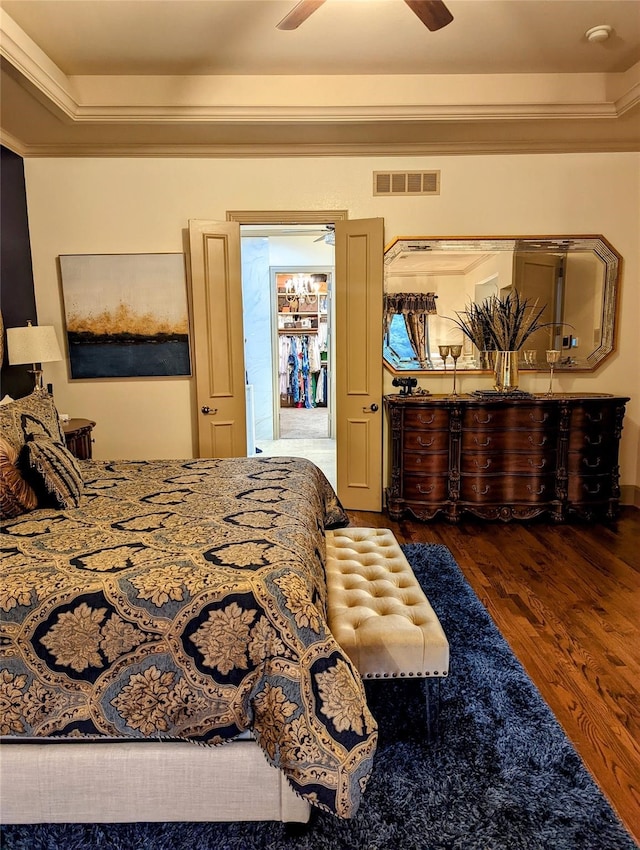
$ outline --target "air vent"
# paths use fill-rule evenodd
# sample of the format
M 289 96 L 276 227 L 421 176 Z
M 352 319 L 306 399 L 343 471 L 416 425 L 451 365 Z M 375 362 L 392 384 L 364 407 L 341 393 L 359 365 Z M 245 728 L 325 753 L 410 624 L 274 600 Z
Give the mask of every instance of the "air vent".
M 440 195 L 440 171 L 392 171 L 390 172 L 373 172 L 373 196 L 406 195 Z

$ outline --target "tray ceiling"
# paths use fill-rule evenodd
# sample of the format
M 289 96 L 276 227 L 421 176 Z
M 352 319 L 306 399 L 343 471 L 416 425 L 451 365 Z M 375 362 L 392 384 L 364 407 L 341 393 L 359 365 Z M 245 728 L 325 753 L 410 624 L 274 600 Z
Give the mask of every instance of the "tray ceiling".
M 284 33 L 275 26 L 294 4 L 294 0 L 0 0 L 0 54 L 2 58 L 2 143 L 26 156 L 196 155 L 221 156 L 636 150 L 640 150 L 640 2 L 629 0 L 447 0 L 454 22 L 438 32 L 429 32 L 401 0 L 328 0 L 298 29 Z M 612 27 L 607 42 L 589 43 L 585 31 L 601 23 Z

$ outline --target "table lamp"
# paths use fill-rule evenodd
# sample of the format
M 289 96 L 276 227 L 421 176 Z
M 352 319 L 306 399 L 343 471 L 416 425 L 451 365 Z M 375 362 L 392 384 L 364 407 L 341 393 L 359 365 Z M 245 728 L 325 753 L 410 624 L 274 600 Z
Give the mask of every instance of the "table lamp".
M 25 327 L 7 328 L 7 345 L 9 364 L 15 365 L 31 363 L 33 368 L 29 370 L 34 376 L 34 387 L 43 389 L 42 369 L 37 367 L 44 362 L 53 362 L 63 360 L 55 331 L 54 326 L 35 326 L 29 321 Z

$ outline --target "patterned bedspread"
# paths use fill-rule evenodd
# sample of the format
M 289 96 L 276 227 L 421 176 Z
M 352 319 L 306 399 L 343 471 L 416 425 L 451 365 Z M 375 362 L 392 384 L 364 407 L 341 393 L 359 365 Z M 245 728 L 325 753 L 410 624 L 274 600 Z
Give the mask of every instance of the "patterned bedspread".
M 329 632 L 325 619 L 324 528 L 346 523 L 346 516 L 324 475 L 310 462 L 289 457 L 137 462 L 85 462 L 82 467 L 86 488 L 80 507 L 67 510 L 38 510 L 1 523 L 2 581 L 0 596 L 2 655 L 0 659 L 0 733 L 6 736 L 98 736 L 176 738 L 218 744 L 250 727 L 271 763 L 284 771 L 296 790 L 312 803 L 347 818 L 355 814 L 368 777 L 376 745 L 376 724 L 368 710 L 360 678 Z

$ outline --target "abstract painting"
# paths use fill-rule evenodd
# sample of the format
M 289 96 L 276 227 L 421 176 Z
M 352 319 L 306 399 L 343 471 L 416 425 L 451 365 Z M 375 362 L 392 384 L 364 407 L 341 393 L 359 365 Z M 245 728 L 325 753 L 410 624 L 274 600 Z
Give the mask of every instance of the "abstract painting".
M 189 331 L 185 263 L 184 254 L 159 253 L 144 254 L 61 255 L 59 259 L 72 379 L 186 376 L 191 375 Z

